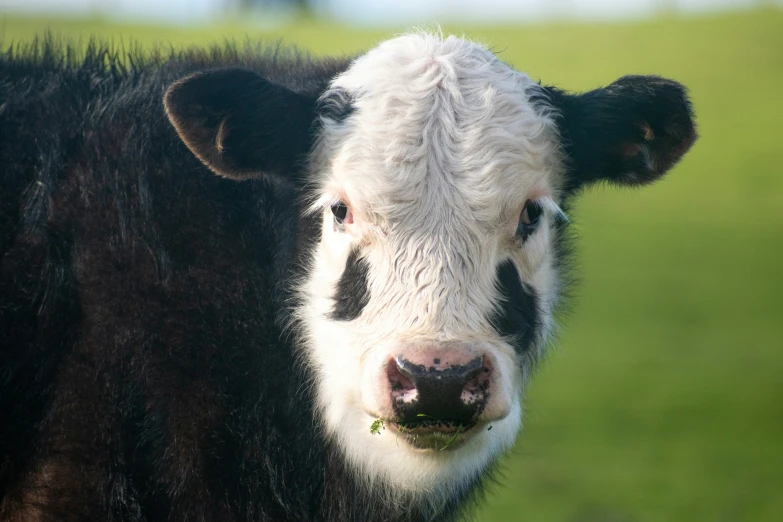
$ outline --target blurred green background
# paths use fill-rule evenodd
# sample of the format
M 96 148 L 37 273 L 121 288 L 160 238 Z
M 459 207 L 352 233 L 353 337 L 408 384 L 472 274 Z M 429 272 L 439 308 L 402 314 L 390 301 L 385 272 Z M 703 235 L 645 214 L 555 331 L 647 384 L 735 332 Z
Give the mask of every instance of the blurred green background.
M 563 319 L 561 335 L 527 393 L 525 428 L 511 456 L 503 463 L 503 476 L 474 515 L 481 521 L 507 520 L 585 522 L 716 521 L 783 521 L 783 156 L 783 12 L 770 8 L 750 12 L 694 17 L 660 17 L 647 21 L 604 23 L 549 23 L 513 26 L 443 26 L 444 32 L 457 32 L 492 45 L 502 59 L 546 83 L 576 90 L 595 88 L 628 73 L 653 73 L 677 79 L 690 87 L 701 139 L 664 181 L 645 189 L 594 188 L 583 196 L 570 217 L 578 231 L 578 285 L 571 313 Z M 237 22 L 186 28 L 120 25 L 99 20 L 47 19 L 0 15 L 2 45 L 28 40 L 48 29 L 84 40 L 93 34 L 128 43 L 136 40 L 145 46 L 207 44 L 225 39 L 278 40 L 298 44 L 316 54 L 353 54 L 407 28 L 360 30 L 308 17 L 297 18 L 268 31 Z

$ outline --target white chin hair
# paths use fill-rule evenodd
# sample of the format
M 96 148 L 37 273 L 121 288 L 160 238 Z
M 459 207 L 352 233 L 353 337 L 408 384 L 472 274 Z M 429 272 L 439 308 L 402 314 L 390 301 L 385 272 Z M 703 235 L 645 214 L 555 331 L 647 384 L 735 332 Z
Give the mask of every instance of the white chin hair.
M 445 436 L 446 441 L 442 447 L 431 449 L 419 449 L 410 444 L 399 430 L 382 422 L 360 409 L 354 409 L 341 417 L 341 422 L 335 424 L 336 416 L 325 411 L 326 427 L 329 437 L 336 439 L 343 454 L 349 463 L 370 486 L 388 489 L 391 496 L 419 496 L 436 502 L 451 497 L 452 492 L 464 490 L 474 483 L 494 462 L 512 447 L 521 428 L 521 405 L 518 397 L 513 403 L 509 415 L 503 419 L 472 427 L 458 443 Z

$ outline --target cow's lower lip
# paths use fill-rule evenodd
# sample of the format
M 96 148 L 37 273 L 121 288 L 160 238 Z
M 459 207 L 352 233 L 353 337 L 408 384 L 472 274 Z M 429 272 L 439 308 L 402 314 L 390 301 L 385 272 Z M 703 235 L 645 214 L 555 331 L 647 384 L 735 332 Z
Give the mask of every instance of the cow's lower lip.
M 472 435 L 477 422 L 465 422 L 445 420 L 424 420 L 408 422 L 389 422 L 392 431 L 400 438 L 417 449 L 428 450 L 445 451 L 458 448 Z

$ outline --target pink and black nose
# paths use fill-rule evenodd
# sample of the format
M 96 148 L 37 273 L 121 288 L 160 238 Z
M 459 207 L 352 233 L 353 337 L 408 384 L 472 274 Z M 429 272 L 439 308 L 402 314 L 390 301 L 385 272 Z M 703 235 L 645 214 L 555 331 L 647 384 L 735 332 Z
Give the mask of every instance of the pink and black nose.
M 482 357 L 476 357 L 471 359 L 451 360 L 446 356 L 427 358 L 426 363 L 418 357 L 413 362 L 401 355 L 388 362 L 387 373 L 391 387 L 392 405 L 396 415 L 404 423 L 417 423 L 429 420 L 449 421 L 455 423 L 471 423 L 481 413 L 489 396 L 488 391 L 492 369 L 489 363 Z

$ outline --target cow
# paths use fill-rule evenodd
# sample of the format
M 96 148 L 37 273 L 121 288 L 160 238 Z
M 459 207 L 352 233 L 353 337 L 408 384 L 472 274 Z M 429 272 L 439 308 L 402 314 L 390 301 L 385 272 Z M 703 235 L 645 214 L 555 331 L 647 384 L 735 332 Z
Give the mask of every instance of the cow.
M 578 94 L 542 84 L 504 63 L 484 46 L 462 38 L 419 31 L 393 38 L 354 58 L 317 58 L 281 45 L 122 53 L 94 41 L 83 50 L 50 37 L 5 51 L 0 61 L 0 506 L 2 521 L 385 521 L 454 520 L 475 503 L 520 430 L 523 392 L 547 344 L 569 283 L 569 205 L 583 188 L 600 182 L 637 187 L 660 179 L 693 144 L 696 134 L 690 101 L 682 84 L 655 76 L 626 76 L 605 87 Z

